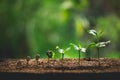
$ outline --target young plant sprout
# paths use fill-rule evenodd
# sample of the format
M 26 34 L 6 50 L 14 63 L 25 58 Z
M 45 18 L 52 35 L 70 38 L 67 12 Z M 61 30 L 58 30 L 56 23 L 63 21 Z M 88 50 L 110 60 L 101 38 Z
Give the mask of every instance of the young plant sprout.
M 31 58 L 32 57 L 28 56 L 26 57 L 27 65 L 28 65 Z
M 60 48 L 58 47 L 60 46 L 56 46 L 56 48 L 61 55 L 62 59 L 62 63 L 63 65 L 64 54 L 65 52 L 70 50 L 72 48 L 70 47 L 66 48 L 65 50 Z
M 40 54 L 37 54 L 35 58 L 38 65 L 39 62 Z
M 54 58 L 55 53 L 51 50 L 48 50 L 46 53 L 46 54 L 48 58 L 48 66 L 49 64 L 49 60 L 50 58 Z
M 98 32 L 94 30 L 89 30 L 89 34 L 93 35 L 96 39 L 96 42 L 98 43 L 94 43 L 94 41 L 92 45 L 96 47 L 97 49 L 98 58 L 98 62 L 99 60 L 100 54 L 98 53 L 100 53 L 99 48 L 104 47 L 108 44 L 110 43 L 110 41 L 102 42 L 100 42 L 100 38 L 102 34 L 102 31 Z M 99 66 L 100 66 L 100 62 L 99 62 Z
M 87 31 L 90 32 L 88 33 L 94 36 L 96 40 L 97 43 L 99 43 L 100 38 L 102 34 L 102 31 L 98 32 L 97 31 L 92 29 L 92 30 Z M 99 59 L 99 47 L 97 47 L 98 61 Z
M 85 53 L 86 52 L 86 48 L 82 48 L 80 44 L 76 45 L 72 43 L 69 45 L 71 45 L 75 48 L 74 49 L 78 51 L 79 55 L 78 60 L 79 65 L 80 64 L 80 60 L 81 56 L 80 54 L 81 52 Z

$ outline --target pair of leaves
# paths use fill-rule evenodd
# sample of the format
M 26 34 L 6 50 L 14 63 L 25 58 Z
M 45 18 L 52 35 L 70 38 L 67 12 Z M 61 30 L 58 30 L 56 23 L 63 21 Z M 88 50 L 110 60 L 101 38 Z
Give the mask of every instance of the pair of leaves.
M 98 31 L 98 32 L 95 30 L 92 29 L 88 31 L 88 33 L 94 36 L 98 39 L 102 36 L 103 32 L 104 31 Z
M 96 43 L 92 42 L 94 43 L 90 43 L 89 47 L 93 46 L 94 47 L 105 47 L 108 43 L 109 45 L 110 41 L 103 42 L 99 42 L 99 39 L 102 35 L 103 33 L 103 31 L 101 31 L 97 32 L 97 31 L 92 29 L 92 30 L 87 31 L 90 32 L 88 33 L 96 37 L 96 38 L 98 42 L 99 43 L 94 44 Z
M 97 36 L 97 34 L 96 30 L 92 30 L 94 29 L 88 31 L 89 33 L 90 34 L 94 36 Z
M 66 48 L 65 50 L 60 48 L 58 47 L 60 46 L 56 46 L 56 50 L 57 49 L 59 53 L 64 54 L 65 52 L 70 50 L 72 48 L 70 47 Z
M 112 41 L 107 41 L 105 42 L 100 42 L 96 44 L 96 47 L 104 47 Z
M 89 44 L 87 48 L 92 47 L 104 47 L 112 41 L 107 41 L 105 42 L 101 42 L 95 43 L 93 42 Z
M 82 48 L 80 44 L 76 45 L 72 43 L 69 45 L 72 45 L 73 46 L 75 50 L 80 50 L 80 51 L 85 53 L 87 50 L 88 49 L 91 47 L 104 47 L 112 41 L 107 41 L 105 42 L 101 42 L 95 43 L 93 42 L 88 45 L 87 48 Z
M 79 51 L 80 49 L 80 51 L 85 53 L 86 52 L 86 48 L 81 47 L 81 45 L 80 44 L 76 45 L 72 43 L 69 44 L 71 45 L 75 48 L 74 49 Z

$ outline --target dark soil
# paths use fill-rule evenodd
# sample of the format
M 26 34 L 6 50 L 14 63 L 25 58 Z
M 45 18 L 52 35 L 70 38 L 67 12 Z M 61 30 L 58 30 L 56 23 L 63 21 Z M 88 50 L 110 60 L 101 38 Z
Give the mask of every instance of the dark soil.
M 35 75 L 36 74 L 38 75 L 39 74 L 46 77 L 44 78 L 50 77 L 52 78 L 53 77 L 57 79 L 60 75 L 63 76 L 67 75 L 66 76 L 67 78 L 70 77 L 69 78 L 73 76 L 74 78 L 80 74 L 79 76 L 79 80 L 81 75 L 85 77 L 81 77 L 84 79 L 89 78 L 91 77 L 89 76 L 94 74 L 94 76 L 97 74 L 102 74 L 106 75 L 110 74 L 109 77 L 110 78 L 112 73 L 113 74 L 115 75 L 112 75 L 112 78 L 114 78 L 114 76 L 119 75 L 120 73 L 120 61 L 119 59 L 115 59 L 101 58 L 99 60 L 94 58 L 90 59 L 85 58 L 80 60 L 80 63 L 78 63 L 78 59 L 64 59 L 63 63 L 62 65 L 62 61 L 58 59 L 53 60 L 52 58 L 49 62 L 49 65 L 47 62 L 49 61 L 46 59 L 39 59 L 38 64 L 37 61 L 35 59 L 31 59 L 27 65 L 27 63 L 26 59 L 7 59 L 3 61 L 0 62 L 0 75 L 4 75 L 3 76 L 7 75 L 7 76 L 11 75 L 15 73 L 24 75 L 25 76 L 24 74 Z M 72 78 L 68 80 L 73 80 Z M 115 80 L 113 79 L 109 79 L 110 80 Z M 45 76 L 46 75 L 50 75 L 49 76 Z M 120 77 L 118 76 L 116 77 L 115 78 Z M 53 76 L 50 76 L 51 74 Z M 55 76 L 56 74 L 57 78 Z M 95 77 L 98 78 L 98 77 L 99 76 Z M 87 79 L 90 80 L 92 79 Z M 100 65 L 99 63 L 100 61 Z M 68 74 L 69 76 L 67 76 Z M 31 77 L 30 75 L 29 77 Z M 91 78 L 93 78 L 92 76 Z M 33 78 L 32 80 L 34 80 Z M 87 77 L 88 76 L 90 77 Z M 118 79 L 119 80 L 120 78 Z

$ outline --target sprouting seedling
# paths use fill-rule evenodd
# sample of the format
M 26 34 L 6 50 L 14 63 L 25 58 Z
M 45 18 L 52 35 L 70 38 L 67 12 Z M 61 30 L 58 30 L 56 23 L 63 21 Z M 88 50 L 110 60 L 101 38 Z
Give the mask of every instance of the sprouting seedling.
M 94 36 L 96 40 L 97 44 L 98 42 L 99 44 L 100 38 L 103 32 L 101 31 L 97 32 L 97 31 L 92 29 L 92 30 L 87 31 L 90 32 L 88 33 Z M 97 47 L 98 61 L 99 59 L 99 47 Z
M 49 60 L 50 58 L 54 58 L 55 53 L 51 50 L 48 50 L 46 53 L 46 54 L 48 58 L 48 66 L 49 64 Z
M 77 50 L 79 55 L 78 60 L 79 65 L 80 64 L 80 60 L 81 56 L 80 54 L 81 52 L 85 53 L 86 52 L 86 48 L 82 48 L 80 44 L 76 45 L 76 44 L 71 43 L 69 44 L 73 46 L 75 50 Z
M 37 54 L 35 58 L 38 65 L 39 62 L 40 54 Z
M 96 39 L 96 45 L 94 42 L 94 44 L 96 47 L 97 48 L 98 60 L 99 61 L 99 55 L 100 55 L 99 52 L 100 54 L 99 48 L 101 47 L 105 47 L 109 42 L 110 44 L 110 41 L 102 42 L 100 42 L 100 38 L 103 32 L 101 31 L 98 32 L 94 30 L 89 30 L 89 34 L 93 35 Z M 100 65 L 100 61 L 99 63 L 99 67 Z
M 107 41 L 105 42 L 101 42 L 94 44 L 95 47 L 100 48 L 104 47 L 112 41 Z M 98 56 L 98 61 L 99 59 L 99 54 Z M 99 65 L 100 67 L 100 63 L 99 61 Z
M 60 48 L 58 47 L 60 46 L 56 46 L 56 48 L 61 55 L 62 59 L 62 63 L 63 65 L 64 53 L 70 50 L 72 48 L 70 47 L 66 48 L 65 50 Z
M 31 58 L 32 57 L 28 56 L 26 57 L 27 65 L 28 65 Z

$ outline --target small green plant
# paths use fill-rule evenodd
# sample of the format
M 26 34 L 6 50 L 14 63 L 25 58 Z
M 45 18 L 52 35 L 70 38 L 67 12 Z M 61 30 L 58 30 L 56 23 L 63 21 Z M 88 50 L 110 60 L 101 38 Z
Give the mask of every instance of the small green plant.
M 32 57 L 28 56 L 26 57 L 27 65 L 28 65 L 31 58 Z
M 96 41 L 96 44 L 95 42 L 91 42 L 93 43 L 91 44 L 97 48 L 97 52 L 98 60 L 99 62 L 100 54 L 100 50 L 98 50 L 102 47 L 105 47 L 109 42 L 110 44 L 110 41 L 102 42 L 100 42 L 100 37 L 101 37 L 103 32 L 101 31 L 97 32 L 96 30 L 89 30 L 89 34 L 93 35 L 95 37 Z M 100 66 L 100 61 L 99 64 Z
M 75 50 L 77 50 L 79 55 L 78 56 L 78 62 L 80 65 L 80 61 L 81 55 L 80 54 L 81 52 L 85 53 L 86 52 L 86 48 L 81 47 L 81 45 L 80 44 L 76 45 L 76 44 L 71 43 L 69 44 L 73 46 Z
M 92 29 L 92 30 L 87 31 L 90 32 L 88 33 L 94 36 L 96 40 L 96 43 L 99 43 L 100 38 L 102 34 L 102 31 L 97 32 L 97 31 Z M 97 48 L 98 60 L 99 58 L 99 47 L 97 47 Z
M 65 53 L 71 49 L 71 47 L 66 48 L 65 50 L 60 48 L 58 47 L 60 46 L 56 46 L 56 48 L 61 55 L 62 63 L 63 65 L 64 53 Z
M 94 36 L 96 40 L 96 43 L 99 43 L 100 39 L 100 37 L 101 37 L 103 32 L 101 31 L 97 32 L 97 31 L 92 29 L 92 30 L 87 31 L 90 32 L 88 33 Z M 99 58 L 99 47 L 97 47 L 97 48 L 98 60 Z
M 48 66 L 49 64 L 49 60 L 50 58 L 54 58 L 55 53 L 51 50 L 48 50 L 46 53 L 46 54 L 48 58 Z
M 40 54 L 37 54 L 35 58 L 38 65 L 39 62 Z

